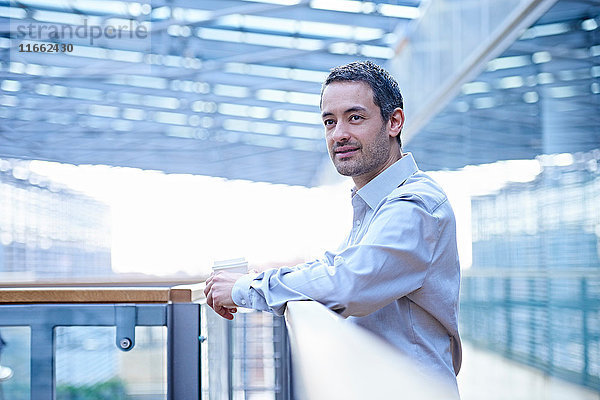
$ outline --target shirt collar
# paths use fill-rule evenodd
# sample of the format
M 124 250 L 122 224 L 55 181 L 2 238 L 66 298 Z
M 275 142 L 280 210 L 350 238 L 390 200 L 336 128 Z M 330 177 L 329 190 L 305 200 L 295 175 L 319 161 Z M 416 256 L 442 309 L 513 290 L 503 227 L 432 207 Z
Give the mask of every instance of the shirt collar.
M 374 178 L 358 191 L 354 188 L 353 192 L 360 196 L 368 205 L 371 209 L 375 209 L 378 204 L 390 193 L 399 186 L 414 173 L 419 170 L 411 153 L 405 153 L 402 158 L 397 161 Z

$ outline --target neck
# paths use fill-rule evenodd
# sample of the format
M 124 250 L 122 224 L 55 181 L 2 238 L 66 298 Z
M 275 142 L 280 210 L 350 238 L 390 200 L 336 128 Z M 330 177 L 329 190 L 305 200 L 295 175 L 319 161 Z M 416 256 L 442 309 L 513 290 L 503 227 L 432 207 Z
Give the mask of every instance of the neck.
M 375 170 L 365 174 L 351 177 L 355 184 L 357 191 L 363 187 L 385 170 L 396 162 L 403 157 L 403 155 L 399 147 L 391 156 L 382 166 Z

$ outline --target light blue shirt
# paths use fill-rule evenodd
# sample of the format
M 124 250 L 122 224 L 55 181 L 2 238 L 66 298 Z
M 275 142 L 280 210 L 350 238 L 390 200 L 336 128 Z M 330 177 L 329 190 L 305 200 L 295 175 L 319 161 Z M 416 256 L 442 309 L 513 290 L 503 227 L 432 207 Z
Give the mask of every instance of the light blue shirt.
M 246 275 L 237 280 L 232 291 L 233 301 L 239 306 L 283 314 L 287 301 L 302 300 L 314 300 L 380 336 L 397 347 L 427 372 L 436 372 L 449 379 L 454 386 L 461 363 L 461 347 L 457 322 L 460 275 L 454 214 L 446 196 L 440 186 L 418 168 L 412 156 L 409 152 L 357 191 L 352 191 L 353 226 L 343 245 L 336 252 L 326 252 L 322 259 L 294 266 L 268 270 L 256 275 Z

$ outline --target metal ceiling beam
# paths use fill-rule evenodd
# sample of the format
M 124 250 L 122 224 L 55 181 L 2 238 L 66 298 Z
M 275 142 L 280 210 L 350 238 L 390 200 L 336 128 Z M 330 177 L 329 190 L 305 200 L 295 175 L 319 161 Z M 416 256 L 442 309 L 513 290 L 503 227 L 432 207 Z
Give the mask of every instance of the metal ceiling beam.
M 546 12 L 557 0 L 531 0 L 520 4 L 518 9 L 509 15 L 501 26 L 481 46 L 476 49 L 466 61 L 462 63 L 461 67 L 450 76 L 446 80 L 435 94 L 431 95 L 426 104 L 421 105 L 419 114 L 414 116 L 405 129 L 407 143 L 415 135 L 460 91 L 462 85 L 472 79 L 484 69 L 488 61 L 499 55 L 518 39 L 524 29 L 530 26 Z
M 285 9 L 287 13 L 291 9 L 308 5 L 311 0 L 299 0 L 298 3 L 290 5 L 285 5 L 270 3 L 248 3 L 240 2 L 240 5 L 210 10 L 210 15 L 205 18 L 201 21 L 194 23 L 190 23 L 183 20 L 178 20 L 173 18 L 160 22 L 152 24 L 151 32 L 160 32 L 165 30 L 170 26 L 176 24 L 181 25 L 185 25 L 189 27 L 196 27 L 210 24 L 223 17 L 234 14 L 250 15 L 263 13 L 274 10 Z M 193 9 L 199 9 L 196 7 L 189 7 Z

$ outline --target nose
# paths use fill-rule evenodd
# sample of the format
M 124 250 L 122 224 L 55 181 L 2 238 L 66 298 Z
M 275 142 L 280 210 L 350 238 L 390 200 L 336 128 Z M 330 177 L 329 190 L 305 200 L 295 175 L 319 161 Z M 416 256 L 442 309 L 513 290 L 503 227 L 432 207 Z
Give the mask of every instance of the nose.
M 331 137 L 332 141 L 337 142 L 344 142 L 349 140 L 351 136 L 350 135 L 348 127 L 344 124 L 342 123 L 338 123 L 331 131 Z

